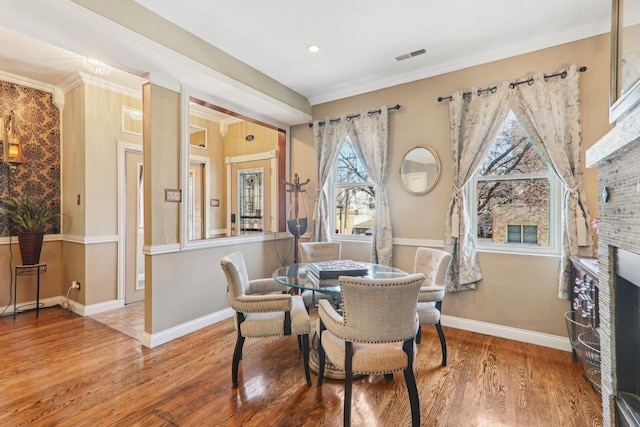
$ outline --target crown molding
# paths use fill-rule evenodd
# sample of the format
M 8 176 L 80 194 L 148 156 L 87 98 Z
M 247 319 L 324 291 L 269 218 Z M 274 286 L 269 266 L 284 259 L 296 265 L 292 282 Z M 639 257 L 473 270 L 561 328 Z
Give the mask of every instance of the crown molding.
M 180 93 L 182 92 L 182 88 L 181 84 L 165 76 L 161 75 L 157 73 L 148 74 L 143 77 L 143 84 L 150 83 L 164 88 L 174 92 Z
M 608 21 L 606 25 L 596 23 L 578 28 L 573 28 L 561 34 L 555 34 L 526 41 L 516 40 L 499 48 L 488 51 L 482 51 L 475 55 L 462 56 L 453 61 L 392 77 L 375 79 L 370 76 L 364 76 L 358 81 L 351 81 L 324 91 L 321 95 L 308 97 L 312 106 L 391 87 L 424 79 L 516 56 L 577 41 L 596 35 L 610 32 L 610 27 Z
M 0 79 L 13 83 L 32 88 L 44 91 L 51 93 L 55 95 L 56 86 L 55 86 L 38 81 L 2 71 L 0 71 Z
M 116 93 L 140 100 L 142 99 L 142 93 L 141 86 L 137 89 L 129 87 L 108 81 L 96 76 L 81 72 L 70 75 L 70 76 L 57 85 L 57 89 L 65 94 L 78 87 L 84 84 L 104 89 L 108 91 Z

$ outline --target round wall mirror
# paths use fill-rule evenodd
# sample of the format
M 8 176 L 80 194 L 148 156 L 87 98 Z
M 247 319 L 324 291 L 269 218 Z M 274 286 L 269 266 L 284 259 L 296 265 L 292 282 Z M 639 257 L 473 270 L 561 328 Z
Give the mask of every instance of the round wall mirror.
M 400 169 L 401 181 L 404 188 L 413 195 L 423 195 L 428 193 L 434 188 L 438 181 L 440 176 L 441 166 L 439 158 L 436 152 L 431 147 L 425 146 L 417 146 L 410 149 L 405 155 L 402 161 Z

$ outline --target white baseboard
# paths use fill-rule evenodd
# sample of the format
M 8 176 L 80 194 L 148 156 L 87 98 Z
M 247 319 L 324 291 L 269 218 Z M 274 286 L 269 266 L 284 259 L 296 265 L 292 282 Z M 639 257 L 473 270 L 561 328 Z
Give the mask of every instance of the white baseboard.
M 445 326 L 469 331 L 508 339 L 542 346 L 570 352 L 572 349 L 568 338 L 560 336 L 526 330 L 495 324 L 473 320 L 446 315 L 442 315 L 441 320 L 441 324 Z
M 84 317 L 115 309 L 124 307 L 124 299 L 119 300 L 114 300 L 108 301 L 101 303 L 85 306 L 76 302 L 77 301 L 70 300 L 70 304 L 73 311 L 78 314 Z
M 181 324 L 158 333 L 153 334 L 143 333 L 141 341 L 142 345 L 149 348 L 153 348 L 162 344 L 189 334 L 203 328 L 210 326 L 233 316 L 235 312 L 231 307 L 219 311 L 185 323 Z
M 57 297 L 43 298 L 40 299 L 41 309 L 47 307 L 52 307 L 58 305 L 60 305 L 64 298 L 60 296 L 55 296 Z M 36 308 L 36 300 L 32 301 L 27 301 L 17 303 L 17 309 L 18 315 L 21 311 L 22 306 L 28 310 L 32 310 Z M 8 306 L 1 307 L 0 312 L 6 316 L 14 313 L 14 308 L 13 303 Z
M 447 315 L 443 314 L 441 320 L 443 326 L 459 329 L 542 346 L 569 352 L 573 350 L 567 337 L 531 331 L 495 324 Z M 154 334 L 143 333 L 141 343 L 144 347 L 152 348 L 173 340 L 232 317 L 235 311 L 230 307 Z M 80 304 L 70 298 L 69 302 L 72 311 L 82 316 L 87 316 L 123 307 L 125 300 L 114 300 L 88 306 Z M 49 307 L 66 304 L 66 297 L 58 296 L 39 300 L 43 307 Z M 36 301 L 21 302 L 18 306 L 35 307 Z M 13 313 L 13 305 L 3 308 L 5 316 Z
M 124 305 L 124 300 L 114 300 L 88 306 L 83 305 L 74 300 L 70 299 L 68 300 L 72 312 L 84 317 L 103 312 L 123 307 Z M 55 296 L 57 297 L 43 298 L 40 299 L 41 308 L 50 307 L 59 305 L 64 308 L 66 308 L 67 300 L 65 296 Z M 26 306 L 28 309 L 35 308 L 36 300 L 19 302 L 17 306 L 19 312 L 21 307 Z M 4 315 L 13 313 L 13 303 L 7 307 L 1 307 L 0 312 L 4 312 L 6 314 Z

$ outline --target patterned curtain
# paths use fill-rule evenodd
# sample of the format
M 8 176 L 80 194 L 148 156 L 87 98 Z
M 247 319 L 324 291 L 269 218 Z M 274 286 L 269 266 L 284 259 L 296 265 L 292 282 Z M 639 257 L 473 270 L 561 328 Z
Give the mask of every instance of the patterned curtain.
M 317 165 L 317 177 L 318 187 L 316 220 L 313 227 L 310 241 L 330 241 L 330 231 L 328 190 L 326 187 L 328 179 L 341 147 L 345 140 L 347 135 L 345 126 L 348 122 L 346 115 L 337 120 L 333 120 L 326 118 L 322 126 L 319 121 L 314 121 L 313 126 L 314 143 Z
M 387 172 L 388 130 L 388 111 L 386 106 L 381 106 L 380 113 L 371 114 L 366 111 L 361 111 L 359 117 L 350 120 L 349 135 L 353 146 L 366 168 L 370 178 L 376 186 L 375 209 L 374 223 L 370 258 L 372 263 L 376 263 L 391 266 L 393 249 L 392 240 L 392 228 L 389 204 L 386 187 Z
M 314 143 L 317 160 L 318 179 L 317 218 L 312 231 L 311 241 L 329 241 L 331 236 L 329 214 L 329 204 L 327 182 L 343 144 L 349 138 L 358 155 L 361 159 L 376 187 L 375 213 L 371 252 L 370 258 L 371 262 L 387 265 L 392 265 L 392 229 L 389 205 L 386 189 L 388 140 L 388 111 L 386 106 L 382 106 L 379 113 L 372 114 L 367 111 L 363 111 L 358 115 L 344 115 L 338 120 L 325 119 L 323 127 L 316 120 L 313 125 Z
M 564 185 L 562 209 L 562 255 L 558 294 L 560 298 L 567 299 L 571 265 L 569 257 L 574 255 L 594 256 L 593 238 L 587 225 L 590 221 L 583 184 L 581 163 L 582 157 L 581 143 L 579 74 L 575 66 L 571 66 L 565 71 L 567 76 L 547 78 L 541 73 L 532 76 L 533 84 L 524 84 L 517 86 L 516 95 L 511 98 L 512 108 L 545 159 L 549 163 Z
M 452 254 L 451 270 L 447 278 L 447 290 L 452 292 L 477 288 L 475 283 L 482 279 L 465 196 L 464 188 L 476 171 L 491 146 L 505 119 L 509 110 L 508 98 L 510 89 L 508 81 L 496 85 L 495 93 L 481 92 L 477 88 L 473 88 L 470 93 L 456 92 L 449 103 L 449 109 L 454 188 L 447 215 L 445 233 L 444 250 Z

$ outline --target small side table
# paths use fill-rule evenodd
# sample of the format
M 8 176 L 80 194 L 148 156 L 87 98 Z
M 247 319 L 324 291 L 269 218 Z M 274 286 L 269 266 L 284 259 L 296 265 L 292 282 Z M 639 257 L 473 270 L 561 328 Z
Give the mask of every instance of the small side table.
M 17 296 L 18 280 L 19 276 L 32 275 L 37 275 L 37 290 L 36 313 L 36 317 L 39 317 L 40 299 L 40 275 L 47 272 L 47 263 L 40 263 L 40 264 L 15 266 L 14 298 L 14 311 L 13 315 L 15 320 L 17 312 Z

